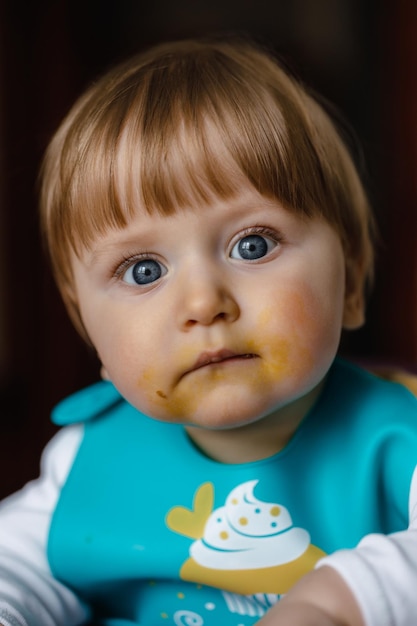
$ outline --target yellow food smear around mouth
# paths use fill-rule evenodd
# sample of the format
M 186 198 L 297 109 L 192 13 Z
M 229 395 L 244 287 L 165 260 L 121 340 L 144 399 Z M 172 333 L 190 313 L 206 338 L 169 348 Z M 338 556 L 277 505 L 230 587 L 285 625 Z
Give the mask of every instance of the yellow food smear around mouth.
M 312 358 L 303 341 L 303 329 L 311 326 L 301 299 L 295 296 L 287 314 L 291 314 L 294 320 L 291 337 L 274 336 L 274 320 L 277 313 L 273 307 L 266 308 L 259 314 L 254 333 L 255 339 L 244 340 L 245 354 L 254 354 L 252 358 L 241 359 L 242 366 L 238 371 L 238 378 L 233 370 L 222 362 L 197 369 L 185 375 L 169 390 L 156 387 L 154 383 L 158 378 L 158 369 L 149 367 L 143 374 L 139 384 L 142 388 L 147 385 L 146 395 L 156 414 L 159 409 L 166 418 L 189 422 L 198 407 L 213 388 L 224 387 L 225 410 L 234 411 L 234 403 L 239 397 L 239 388 L 243 385 L 252 390 L 252 394 L 261 394 L 263 386 L 270 386 L 295 377 L 312 367 Z M 195 352 L 188 347 L 183 352 L 174 357 L 177 363 L 191 363 L 196 356 Z
M 289 341 L 270 342 L 263 350 L 273 353 L 276 349 L 280 358 L 273 360 L 268 360 L 256 356 L 250 359 L 241 359 L 243 366 L 238 370 L 232 371 L 231 367 L 215 363 L 185 375 L 171 391 L 152 388 L 146 395 L 157 412 L 159 407 L 167 417 L 182 421 L 183 417 L 188 422 L 206 396 L 215 388 L 224 387 L 224 404 L 229 406 L 230 411 L 234 411 L 234 402 L 238 398 L 240 388 L 244 385 L 252 390 L 253 395 L 261 393 L 263 385 L 273 379 L 277 381 L 285 377 L 290 369 L 288 359 L 290 351 Z M 250 352 L 254 354 L 258 353 L 254 346 L 250 346 Z M 149 370 L 146 377 L 151 382 L 152 376 Z M 258 366 L 250 364 L 258 360 Z

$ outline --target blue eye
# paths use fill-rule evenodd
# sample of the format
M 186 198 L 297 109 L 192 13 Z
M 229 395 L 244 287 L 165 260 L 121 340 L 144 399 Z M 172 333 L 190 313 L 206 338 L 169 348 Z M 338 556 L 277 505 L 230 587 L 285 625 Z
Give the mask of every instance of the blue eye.
M 233 258 L 245 260 L 257 260 L 265 256 L 277 243 L 267 237 L 257 234 L 250 234 L 240 239 L 234 246 L 231 253 L 231 257 Z
M 145 286 L 151 284 L 163 276 L 166 272 L 166 268 L 160 263 L 152 259 L 144 259 L 132 264 L 123 275 L 123 279 L 127 284 Z

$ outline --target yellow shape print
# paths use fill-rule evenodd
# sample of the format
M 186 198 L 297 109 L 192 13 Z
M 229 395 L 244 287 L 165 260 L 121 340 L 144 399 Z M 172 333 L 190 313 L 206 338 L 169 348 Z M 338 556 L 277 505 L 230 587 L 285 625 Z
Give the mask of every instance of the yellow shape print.
M 205 483 L 199 487 L 195 494 L 193 502 L 193 507 L 191 510 L 182 506 L 176 506 L 168 512 L 166 519 L 167 526 L 176 533 L 181 534 L 196 540 L 201 539 L 204 535 L 204 531 L 205 525 L 212 511 L 214 500 L 214 489 L 212 483 Z
M 296 559 L 285 564 L 257 569 L 231 570 L 211 569 L 200 565 L 191 558 L 184 563 L 180 572 L 181 579 L 223 589 L 223 590 L 244 595 L 260 593 L 281 594 L 287 593 L 291 587 L 313 568 L 319 559 L 325 556 L 325 552 L 311 544 L 304 554 Z
M 258 480 L 252 480 L 237 486 L 228 495 L 224 505 L 212 512 L 214 487 L 211 483 L 204 484 L 196 492 L 192 511 L 177 505 L 167 515 L 168 528 L 195 540 L 190 547 L 189 556 L 180 569 L 180 579 L 219 588 L 225 591 L 245 595 L 251 595 L 259 593 L 284 594 L 324 556 L 323 550 L 311 544 L 310 534 L 306 529 L 294 526 L 288 509 L 282 505 L 259 500 L 253 492 Z

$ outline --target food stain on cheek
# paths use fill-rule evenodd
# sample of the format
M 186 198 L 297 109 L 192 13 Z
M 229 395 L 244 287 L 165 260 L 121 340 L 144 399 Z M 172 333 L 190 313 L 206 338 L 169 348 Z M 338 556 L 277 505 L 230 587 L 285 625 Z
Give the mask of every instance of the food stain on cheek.
M 170 421 L 189 422 L 192 418 L 198 406 L 197 400 L 205 390 L 199 390 L 194 384 L 191 391 L 179 394 L 175 393 L 168 397 L 162 390 L 157 390 L 154 397 L 153 406 L 155 409 L 155 417 Z
M 288 373 L 290 356 L 292 344 L 292 339 L 288 337 L 282 337 L 282 332 L 276 331 L 275 319 L 281 319 L 281 315 L 272 307 L 267 307 L 261 311 L 257 321 L 256 346 L 254 341 L 253 352 L 263 354 L 264 371 L 266 378 L 275 378 L 277 381 L 281 379 Z
M 137 389 L 141 391 L 145 401 L 142 410 L 150 416 L 159 419 L 166 420 L 181 421 L 195 411 L 198 405 L 198 397 L 199 391 L 193 386 L 191 392 L 183 392 L 179 395 L 176 390 L 167 390 L 159 386 L 160 382 L 159 370 L 153 367 L 149 367 L 142 372 L 137 382 Z M 186 355 L 181 355 L 187 364 Z
M 269 327 L 270 324 L 273 319 L 273 309 L 270 307 L 268 307 L 262 310 L 260 314 L 257 321 L 258 323 L 258 327 L 262 329 L 270 328 Z
M 142 372 L 140 377 L 137 382 L 137 389 L 143 393 L 149 403 L 153 403 L 161 398 L 161 399 L 165 400 L 167 399 L 167 395 L 163 390 L 159 389 L 155 389 L 155 379 L 156 381 L 155 372 L 155 368 L 147 368 Z
M 259 352 L 265 355 L 265 375 L 269 378 L 274 378 L 277 382 L 287 377 L 292 377 L 312 366 L 312 356 L 306 341 L 305 331 L 309 329 L 311 324 L 302 298 L 297 294 L 288 294 L 284 302 L 278 307 L 267 307 L 259 314 L 257 326 L 259 330 L 257 334 L 258 339 L 257 343 Z M 283 336 L 283 328 L 285 328 L 285 336 Z
M 191 411 L 192 409 L 188 400 L 180 399 L 176 398 L 175 390 L 170 392 L 165 390 L 157 389 L 153 386 L 151 381 L 155 378 L 151 370 L 147 370 L 146 377 L 150 384 L 149 386 L 153 391 L 153 402 L 157 404 L 166 413 L 168 417 L 174 418 L 178 418 L 184 415 L 186 410 Z M 187 369 L 190 362 L 194 360 L 195 357 L 193 349 L 188 348 L 174 358 L 177 363 L 184 364 L 182 369 Z M 193 393 L 193 409 L 195 405 Z M 181 370 L 181 365 L 179 369 Z

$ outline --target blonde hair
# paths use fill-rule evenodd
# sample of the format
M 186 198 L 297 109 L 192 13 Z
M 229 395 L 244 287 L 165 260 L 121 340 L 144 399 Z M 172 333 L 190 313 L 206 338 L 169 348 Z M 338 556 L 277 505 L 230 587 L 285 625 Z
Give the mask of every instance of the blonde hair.
M 321 215 L 339 233 L 347 259 L 361 265 L 365 281 L 371 277 L 373 265 L 372 217 L 364 190 L 350 154 L 330 117 L 302 85 L 285 71 L 274 58 L 262 49 L 244 40 L 187 40 L 157 46 L 113 69 L 90 88 L 73 107 L 51 141 L 42 167 L 41 208 L 42 223 L 57 282 L 74 322 L 83 333 L 73 286 L 71 255 L 90 245 L 105 229 L 125 226 L 139 206 L 150 213 L 170 214 L 179 209 L 207 204 L 213 196 L 226 199 L 238 193 L 243 176 L 262 194 L 280 201 L 288 209 L 309 216 Z

